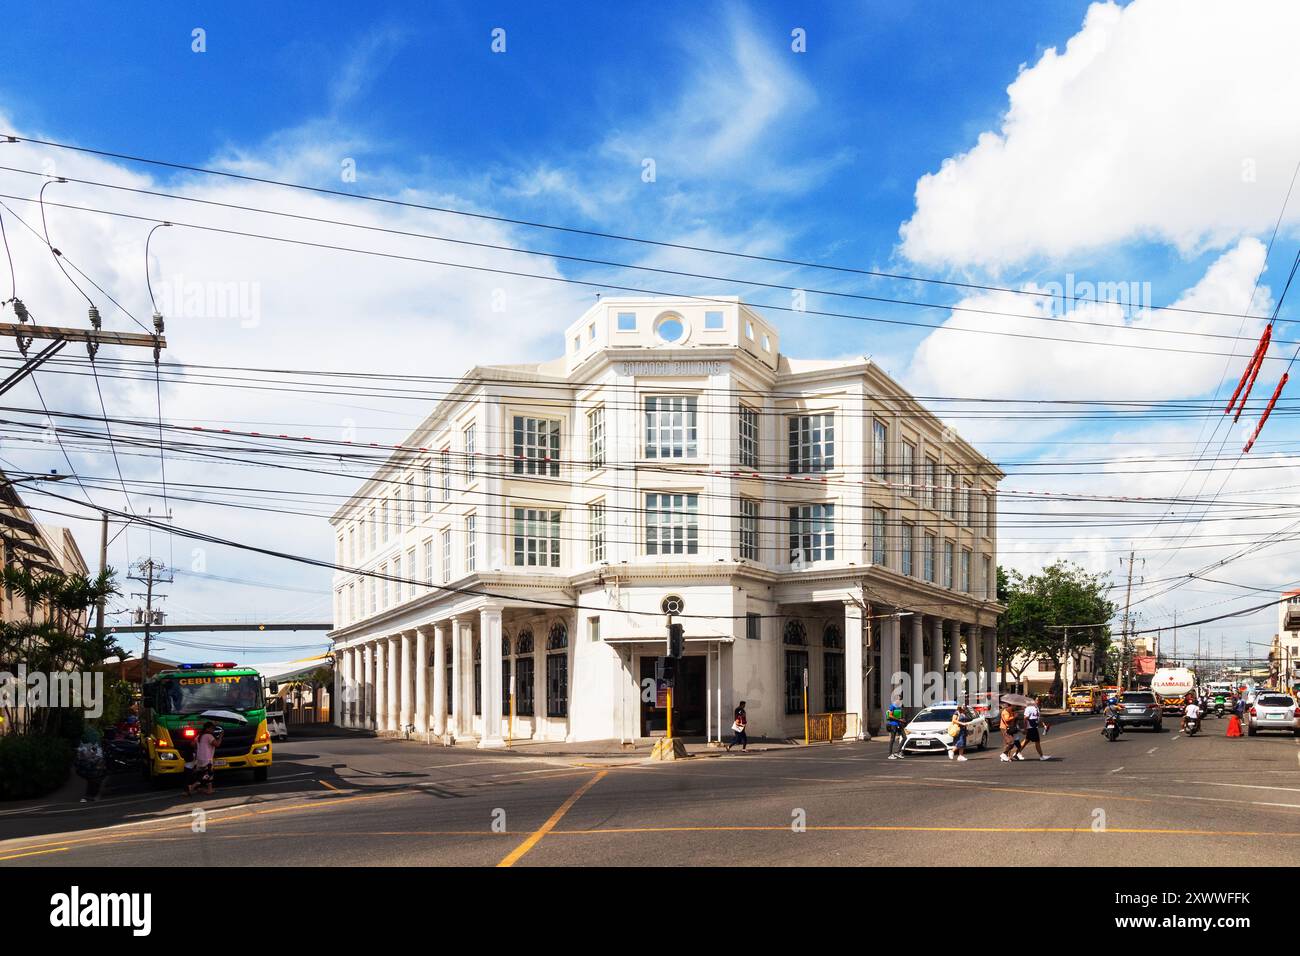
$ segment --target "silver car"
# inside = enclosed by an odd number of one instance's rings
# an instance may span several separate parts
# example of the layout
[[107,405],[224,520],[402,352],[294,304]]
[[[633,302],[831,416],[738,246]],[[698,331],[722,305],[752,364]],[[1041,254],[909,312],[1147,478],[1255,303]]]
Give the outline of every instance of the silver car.
[[[955,740],[946,732],[956,711],[956,702],[943,701],[916,714],[904,729],[905,740],[902,748],[904,752],[919,753],[946,753],[952,746]],[[975,716],[967,728],[967,748],[982,750],[988,746],[989,732],[987,720],[981,716]]]
[[1300,707],[1294,697],[1285,693],[1261,691],[1247,710],[1248,734],[1254,737],[1259,731],[1276,730],[1287,731],[1300,737]]

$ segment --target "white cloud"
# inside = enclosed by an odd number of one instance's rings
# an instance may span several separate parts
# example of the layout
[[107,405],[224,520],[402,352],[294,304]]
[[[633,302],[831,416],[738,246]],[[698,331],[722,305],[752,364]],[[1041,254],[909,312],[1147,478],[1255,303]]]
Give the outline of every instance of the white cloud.
[[[1294,68],[1294,38],[1300,31],[1300,6],[1288,0],[1137,0],[1125,7],[1099,2],[1090,7],[1082,28],[1061,51],[1049,49],[1008,86],[1009,105],[999,130],[982,133],[974,147],[917,181],[915,215],[901,227],[901,252],[913,261],[931,266],[977,267],[994,271],[1042,257],[1057,258],[1130,240],[1152,239],[1171,244],[1184,253],[1227,245],[1244,234],[1266,234],[1272,230],[1300,153],[1300,127],[1286,120],[1300,96],[1300,72]],[[1300,222],[1300,202],[1291,203],[1287,223]]]
[[[1236,335],[1241,321],[1229,317],[1160,310],[1134,310],[1130,317],[1119,303],[1082,303],[1066,312],[1063,318],[1102,324],[1082,325],[1052,317],[1051,300],[990,291],[962,299],[943,323],[942,329],[974,329],[1039,337],[1026,338],[947,331],[931,332],[918,346],[906,379],[916,393],[1007,399],[1163,400],[1207,394],[1217,386],[1234,343],[1228,340],[1190,336],[1187,331]],[[1255,239],[1244,239],[1213,262],[1199,282],[1170,305],[1176,308],[1230,313],[1246,309],[1264,260],[1264,245]],[[992,421],[961,429],[977,439],[1014,432],[1028,438],[1024,424]],[[1234,345],[1240,358],[1232,362],[1228,374],[1238,375],[1255,343],[1241,340]],[[1263,284],[1254,295],[1254,315],[1269,310],[1269,291]],[[1244,337],[1259,336],[1265,320],[1254,318],[1245,321]],[[1271,387],[1278,370],[1267,362],[1258,387]],[[1042,437],[1067,425],[1048,421],[1030,433]],[[1050,321],[985,314],[974,309],[1039,316]],[[1193,350],[1207,354],[1175,354],[1150,348]],[[1144,349],[1114,347],[1114,344],[1148,346]],[[1030,283],[1023,288],[1032,291],[1041,288]],[[1079,340],[1047,342],[1043,338]]]

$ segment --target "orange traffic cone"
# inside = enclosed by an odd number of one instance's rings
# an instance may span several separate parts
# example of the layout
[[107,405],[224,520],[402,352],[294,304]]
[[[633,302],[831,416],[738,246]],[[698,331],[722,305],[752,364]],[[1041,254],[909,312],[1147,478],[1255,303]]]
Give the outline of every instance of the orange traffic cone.
[[1226,733],[1226,736],[1230,738],[1242,736],[1242,728],[1240,718],[1234,713],[1230,718]]

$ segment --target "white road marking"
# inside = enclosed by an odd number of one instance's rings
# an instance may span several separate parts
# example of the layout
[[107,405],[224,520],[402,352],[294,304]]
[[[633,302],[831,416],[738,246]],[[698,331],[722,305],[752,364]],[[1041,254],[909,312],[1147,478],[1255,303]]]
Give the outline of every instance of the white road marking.
[[1252,802],[1252,805],[1300,809],[1300,804],[1273,803],[1259,802]]
[[1124,769],[1122,765],[1121,767],[1114,768],[1114,769],[1108,772],[1112,773],[1117,773]]
[[1147,755],[1153,754],[1159,748],[1155,747],[1154,747],[1147,751]]
[[1179,780],[1180,783],[1196,783],[1201,785],[1266,790],[1300,793],[1300,788],[1295,788],[1245,784],[1221,782],[1199,781],[1189,781]]

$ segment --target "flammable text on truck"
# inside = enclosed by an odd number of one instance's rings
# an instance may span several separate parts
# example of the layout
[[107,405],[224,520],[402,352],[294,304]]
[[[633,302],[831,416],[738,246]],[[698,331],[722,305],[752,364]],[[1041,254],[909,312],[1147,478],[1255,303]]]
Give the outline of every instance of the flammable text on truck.
[[145,774],[152,780],[184,772],[185,763],[193,759],[196,741],[203,725],[210,721],[224,731],[214,758],[214,770],[252,769],[256,781],[265,781],[272,758],[272,747],[267,725],[261,677],[255,669],[237,667],[232,663],[185,664],[159,673],[143,686],[142,739],[145,749]]

